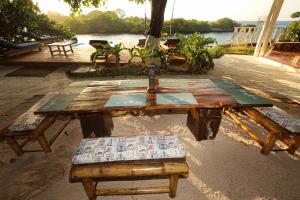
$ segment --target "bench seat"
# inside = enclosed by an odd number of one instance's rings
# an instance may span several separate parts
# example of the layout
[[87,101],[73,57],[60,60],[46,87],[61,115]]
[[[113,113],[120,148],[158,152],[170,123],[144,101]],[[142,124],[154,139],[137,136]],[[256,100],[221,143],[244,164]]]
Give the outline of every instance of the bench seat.
[[258,108],[254,108],[262,114],[270,119],[277,124],[283,128],[287,129],[291,134],[300,134],[300,119],[298,119],[290,115],[286,112],[275,106],[271,107],[267,107],[263,108],[264,107]]
[[88,138],[82,140],[79,147],[76,151],[72,161],[74,165],[75,164],[82,164],[124,161],[164,159],[172,158],[183,159],[185,158],[185,154],[183,146],[176,135],[167,135],[165,136],[133,136],[115,137],[93,138]]
[[[159,193],[169,193],[169,197],[175,197],[177,186],[179,176],[188,174],[188,166],[185,160],[185,153],[183,145],[176,135],[167,135],[163,136],[131,136],[115,137],[93,138],[83,139],[74,154],[70,175],[70,181],[74,182],[78,181],[82,182],[89,200],[95,200],[97,196],[108,195],[142,194]],[[132,180],[133,177],[145,177],[152,178],[156,176],[168,176],[170,180],[169,186],[128,188],[100,189],[96,188],[97,182],[101,179],[110,180],[119,177]]]
[[[274,106],[275,107],[268,107],[244,108],[241,110],[228,109],[224,112],[239,125],[252,139],[259,143],[262,147],[261,152],[264,154],[269,154],[270,151],[287,151],[293,155],[300,145],[300,119],[295,118],[279,108]],[[245,114],[264,127],[269,132],[267,136],[263,141],[260,137],[244,123],[243,123],[235,113],[240,111]],[[281,141],[289,148],[285,149],[273,149],[277,140]]]
[[[0,131],[0,135],[2,139],[6,140],[9,145],[14,152],[20,157],[24,152],[32,152],[43,151],[46,153],[51,152],[50,146],[73,118],[74,117],[68,117],[65,121],[57,131],[55,135],[48,141],[46,137],[44,132],[56,121],[56,116],[51,116],[36,114],[33,113],[50,100],[55,97],[58,93],[54,92],[48,94],[41,99],[35,104],[27,111],[19,117],[18,117],[16,121],[4,129]],[[34,140],[39,142],[42,150],[24,150],[23,148],[30,140]],[[19,139],[22,142],[18,142]]]
[[39,101],[29,109],[29,110],[19,117],[18,118],[12,125],[10,125],[8,129],[13,132],[24,131],[30,131],[35,129],[44,121],[46,117],[45,115],[41,115],[39,114],[35,115],[34,112],[39,108],[45,104],[51,99],[59,93],[52,92],[54,93],[49,93],[49,94],[45,96]]

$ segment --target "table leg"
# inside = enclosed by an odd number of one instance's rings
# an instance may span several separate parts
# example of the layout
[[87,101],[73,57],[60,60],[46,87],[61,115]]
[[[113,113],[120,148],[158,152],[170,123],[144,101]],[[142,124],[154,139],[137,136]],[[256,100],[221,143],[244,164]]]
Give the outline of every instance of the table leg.
[[219,130],[219,128],[221,121],[223,109],[192,109],[188,111],[187,125],[190,130],[198,141],[210,139],[214,139],[216,136]]
[[69,45],[70,47],[71,52],[74,53],[72,46],[73,45]]
[[80,114],[79,117],[81,125],[83,136],[84,138],[96,136],[94,137],[104,137],[111,136],[111,129],[112,131],[114,127],[112,117],[110,113],[98,113],[94,114]]
[[62,46],[64,54],[65,54],[66,57],[67,55],[67,54],[64,46]]
[[51,46],[48,46],[51,54],[53,57],[53,52]]
[[61,53],[60,46],[57,46],[59,53]]

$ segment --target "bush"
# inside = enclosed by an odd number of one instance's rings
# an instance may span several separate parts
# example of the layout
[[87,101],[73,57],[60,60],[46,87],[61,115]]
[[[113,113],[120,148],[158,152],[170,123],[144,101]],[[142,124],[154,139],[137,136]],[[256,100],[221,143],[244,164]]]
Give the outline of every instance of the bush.
[[215,39],[209,37],[205,37],[201,35],[198,33],[194,33],[187,36],[187,37],[181,34],[177,35],[180,40],[180,46],[179,44],[180,53],[184,54],[189,60],[190,67],[190,71],[201,72],[211,70],[214,68],[213,58],[209,50],[209,45],[210,45],[216,42]]
[[211,54],[213,58],[218,58],[222,57],[225,53],[225,48],[223,46],[217,45],[209,49],[209,51]]
[[287,28],[287,29],[284,34],[280,37],[280,41],[287,42],[300,42],[300,20],[296,21],[293,21]]

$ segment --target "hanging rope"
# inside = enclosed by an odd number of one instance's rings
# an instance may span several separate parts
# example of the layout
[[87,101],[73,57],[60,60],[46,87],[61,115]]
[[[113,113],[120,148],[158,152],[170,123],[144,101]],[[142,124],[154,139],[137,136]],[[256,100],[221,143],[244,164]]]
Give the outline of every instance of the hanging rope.
[[172,33],[172,23],[174,12],[175,4],[175,0],[173,2],[172,14],[171,17],[170,24],[169,37],[171,37]]
[[147,6],[146,6],[147,4],[147,0],[145,0],[144,3],[144,32],[146,32],[147,26],[147,17],[146,12]]

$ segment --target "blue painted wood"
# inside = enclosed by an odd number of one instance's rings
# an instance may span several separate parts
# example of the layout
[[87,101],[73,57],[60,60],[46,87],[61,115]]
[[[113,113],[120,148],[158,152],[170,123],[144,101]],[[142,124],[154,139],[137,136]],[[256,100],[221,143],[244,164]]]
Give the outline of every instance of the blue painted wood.
[[71,102],[75,98],[80,94],[78,93],[70,93],[66,94],[58,94],[37,110],[36,112],[52,112],[64,110]]
[[140,106],[145,106],[146,104],[147,96],[146,94],[136,93],[134,94],[128,94],[116,95],[112,95],[105,104],[104,107],[123,107]]
[[264,106],[272,106],[272,103],[271,103],[260,97],[256,95],[245,89],[239,85],[231,81],[222,79],[213,79],[212,81],[220,88],[222,89],[233,97],[237,102],[243,106],[259,106],[257,105]]
[[159,105],[193,105],[193,104],[197,105],[198,103],[196,99],[194,97],[192,93],[159,93],[157,94],[156,95],[156,104]]

